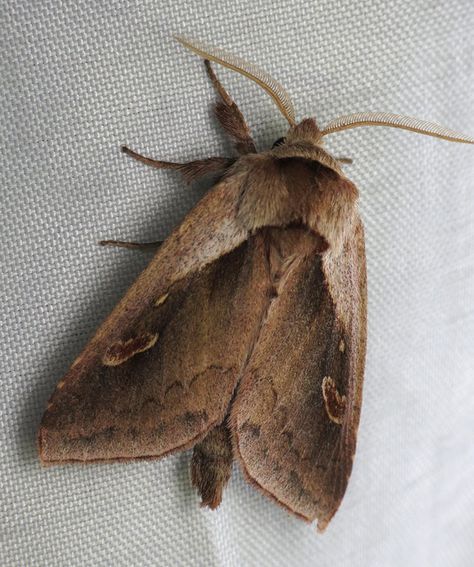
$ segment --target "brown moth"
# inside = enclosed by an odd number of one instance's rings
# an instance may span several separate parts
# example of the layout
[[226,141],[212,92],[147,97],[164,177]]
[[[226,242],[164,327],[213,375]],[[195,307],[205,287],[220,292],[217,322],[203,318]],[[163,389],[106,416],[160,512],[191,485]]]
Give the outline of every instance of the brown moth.
[[[366,342],[366,269],[363,226],[357,209],[358,191],[341,169],[341,162],[322,147],[325,135],[357,126],[393,126],[457,142],[474,143],[473,139],[426,122],[384,113],[366,113],[343,116],[321,129],[311,117],[296,123],[293,107],[286,91],[262,70],[221,50],[178,37],[181,43],[203,57],[219,98],[215,108],[219,122],[235,142],[238,157],[205,159],[183,164],[155,161],[124,148],[127,154],[154,167],[176,169],[189,181],[211,172],[220,176],[217,182],[159,248],[151,262],[96,333],[59,384],[49,402],[39,430],[39,452],[43,464],[125,461],[158,458],[193,447],[192,478],[205,506],[218,507],[235,458],[250,483],[304,521],[318,520],[318,530],[324,530],[341,503],[351,472],[360,413]],[[217,79],[208,60],[215,61],[254,80],[269,93],[289,123],[289,131],[268,150],[258,152],[241,112]],[[132,243],[105,241],[120,246],[141,247]]]

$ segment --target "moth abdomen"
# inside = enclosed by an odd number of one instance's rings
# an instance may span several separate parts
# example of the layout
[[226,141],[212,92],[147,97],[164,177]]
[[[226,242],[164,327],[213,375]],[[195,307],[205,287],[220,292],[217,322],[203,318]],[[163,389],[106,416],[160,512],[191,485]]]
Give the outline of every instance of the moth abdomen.
[[229,479],[230,479],[233,459],[233,452],[229,430],[224,423],[212,429],[201,442],[194,447],[191,465],[191,471],[192,483],[198,490],[202,499],[201,505],[214,509],[221,503],[223,490]]

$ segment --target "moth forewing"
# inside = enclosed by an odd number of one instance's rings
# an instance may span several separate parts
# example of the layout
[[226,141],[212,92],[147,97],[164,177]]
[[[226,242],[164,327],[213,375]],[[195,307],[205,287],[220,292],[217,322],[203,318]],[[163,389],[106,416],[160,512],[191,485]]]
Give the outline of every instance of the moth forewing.
[[[238,388],[231,412],[232,428],[237,455],[249,480],[293,513],[309,521],[317,519],[319,528],[323,530],[340,504],[351,470],[360,410],[366,339],[366,283],[362,225],[357,223],[356,228],[338,256],[328,265],[316,248],[313,254],[302,254],[269,309],[266,322]],[[342,318],[339,312],[337,301],[349,307]]]

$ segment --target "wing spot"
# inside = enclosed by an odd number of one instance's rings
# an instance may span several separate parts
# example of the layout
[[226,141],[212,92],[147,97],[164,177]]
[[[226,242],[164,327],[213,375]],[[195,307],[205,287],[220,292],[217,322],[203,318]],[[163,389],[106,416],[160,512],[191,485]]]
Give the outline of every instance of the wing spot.
[[290,447],[288,451],[289,453],[289,454],[293,455],[294,458],[297,462],[301,460],[301,456],[299,452],[296,448],[292,447]]
[[138,428],[134,427],[130,427],[127,432],[130,437],[135,440],[136,439],[138,438],[139,432]]
[[152,434],[157,438],[159,438],[163,436],[167,429],[167,426],[164,424],[166,423],[159,423],[158,426],[153,429]]
[[281,436],[286,438],[287,441],[289,446],[291,447],[293,442],[293,433],[290,431],[283,431],[281,434]]
[[288,476],[288,484],[293,490],[294,491],[298,493],[297,497],[300,501],[302,496],[305,492],[304,488],[300,477],[296,471],[292,470],[291,470]]
[[342,353],[346,352],[345,351],[345,343],[343,339],[341,339],[339,343],[339,351]]
[[279,475],[282,471],[282,466],[276,461],[275,460],[272,464],[272,469],[275,474]]
[[82,362],[84,356],[82,352],[74,361],[71,366],[71,368],[75,367],[76,366]]
[[135,355],[143,352],[149,349],[155,345],[158,339],[158,333],[145,333],[141,335],[130,339],[126,341],[118,341],[109,346],[106,350],[102,360],[103,364],[107,366],[117,366],[123,363]]
[[71,433],[69,439],[80,446],[82,444],[88,446],[92,443],[90,442],[97,444],[104,440],[109,442],[113,438],[117,431],[116,427],[110,426],[112,427],[106,427],[101,430],[95,431],[88,435],[81,433]]
[[57,389],[62,389],[65,385],[65,380],[61,380],[57,385]]
[[328,416],[331,421],[339,425],[342,424],[345,412],[346,404],[346,396],[341,396],[336,387],[334,380],[329,376],[324,376],[322,383],[322,390],[326,411]]
[[274,410],[275,429],[282,431],[286,426],[288,422],[288,409],[284,406],[280,405],[277,409]]
[[196,427],[200,423],[205,422],[208,418],[208,413],[204,410],[193,412],[187,411],[179,417],[183,423],[189,427]]
[[254,424],[247,421],[247,422],[243,424],[240,428],[240,432],[247,434],[255,438],[257,438],[260,436],[261,430],[259,425]]
[[272,385],[271,384],[272,402],[272,411],[274,410],[277,404],[278,400],[278,395],[276,390],[274,386]]
[[155,307],[158,307],[165,303],[165,302],[169,296],[169,293],[166,293],[162,295],[154,302]]

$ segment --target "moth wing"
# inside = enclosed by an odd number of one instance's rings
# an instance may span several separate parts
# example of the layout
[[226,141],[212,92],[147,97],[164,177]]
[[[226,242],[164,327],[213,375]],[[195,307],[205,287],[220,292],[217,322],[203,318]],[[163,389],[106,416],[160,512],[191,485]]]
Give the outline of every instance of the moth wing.
[[40,457],[45,464],[79,461],[104,461],[156,457],[194,445],[215,425],[224,419],[245,354],[246,341],[250,341],[265,298],[260,289],[263,269],[262,248],[246,240],[248,234],[236,224],[234,217],[240,188],[238,176],[221,180],[196,206],[162,246],[148,266],[100,328],[56,388],[42,420],[39,435]]
[[355,231],[347,240],[342,252],[337,257],[331,254],[300,256],[291,269],[281,292],[271,305],[248,366],[238,388],[231,410],[231,419],[234,447],[247,479],[283,506],[308,522],[318,518],[318,529],[323,530],[336,511],[343,497],[351,471],[359,420],[366,345],[366,272],[363,227],[358,219]]

